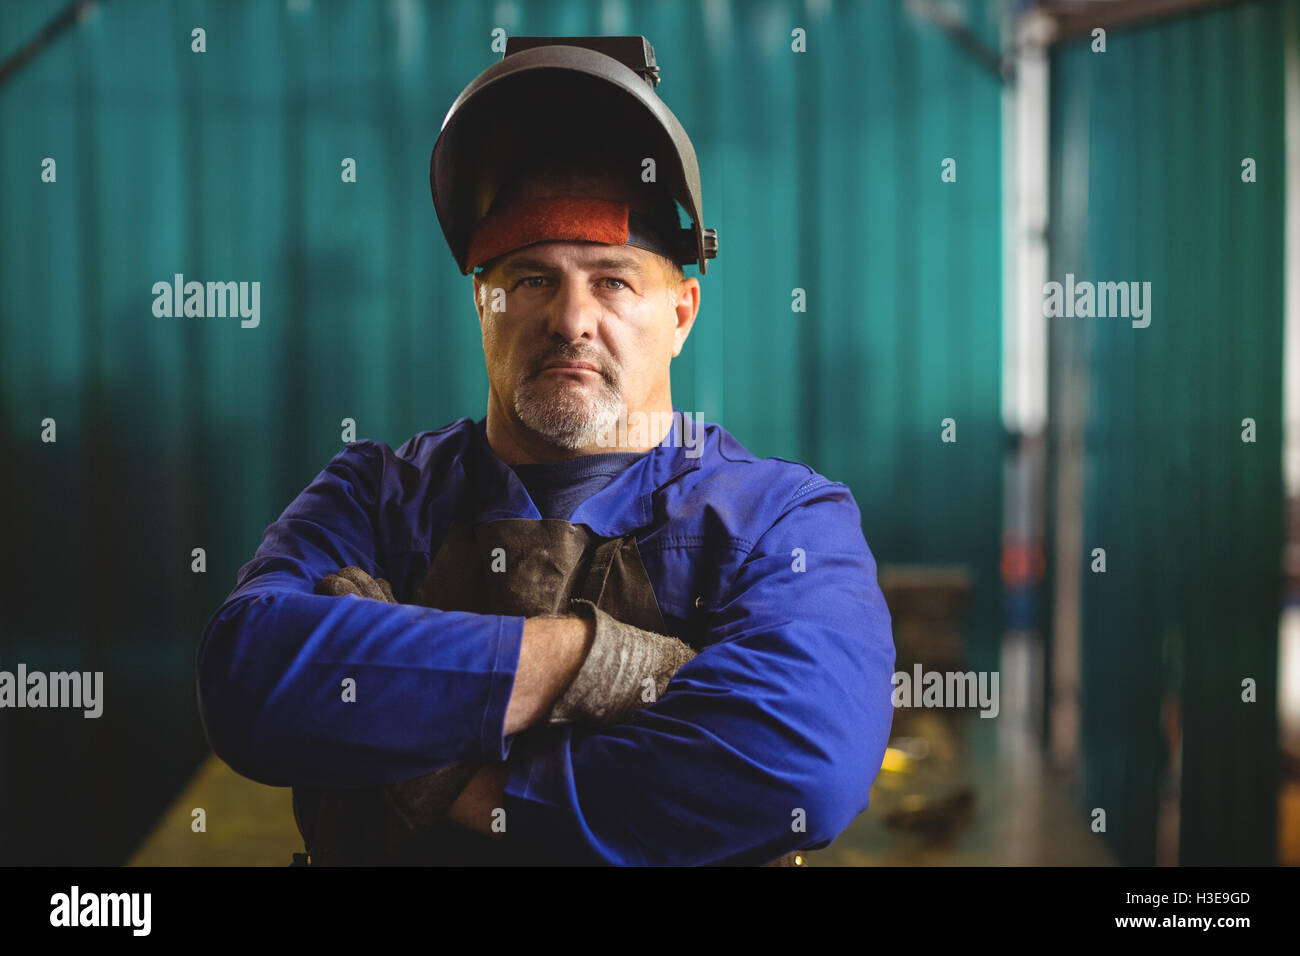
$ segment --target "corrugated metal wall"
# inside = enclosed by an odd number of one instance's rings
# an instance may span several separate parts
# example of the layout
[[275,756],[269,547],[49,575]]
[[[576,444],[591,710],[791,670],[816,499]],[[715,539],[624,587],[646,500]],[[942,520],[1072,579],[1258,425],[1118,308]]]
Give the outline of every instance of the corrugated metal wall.
[[[1179,845],[1182,864],[1262,864],[1275,859],[1277,645],[1282,536],[1283,126],[1283,4],[1254,1],[1109,34],[1105,53],[1093,53],[1086,39],[1057,49],[1052,69],[1053,280],[1151,281],[1150,327],[1139,328],[1120,318],[1050,318],[1056,372],[1068,354],[1088,356],[1085,423],[1082,715],[1084,806],[1106,809],[1107,841],[1124,864],[1155,863],[1157,801],[1170,752],[1160,710],[1166,697],[1181,698],[1183,744]],[[1092,548],[1105,548],[1106,573],[1092,573]],[[1242,159],[1257,162],[1257,182],[1242,182]],[[1242,702],[1242,680],[1258,684],[1257,703]],[[1244,418],[1255,420],[1255,443],[1242,442]]]
[[[12,712],[0,724],[0,862],[120,861],[206,752],[194,705],[193,660],[199,634],[270,523],[340,447],[340,420],[354,417],[359,435],[398,445],[416,432],[484,412],[487,386],[469,281],[455,271],[426,189],[430,149],[448,105],[472,76],[500,57],[488,48],[494,26],[515,34],[645,34],[657,48],[664,97],[693,136],[702,166],[707,224],[719,228],[722,255],[703,282],[702,316],[674,372],[674,403],[722,423],[757,453],[804,460],[854,488],[878,561],[968,561],[978,577],[976,659],[994,656],[1001,441],[998,417],[1001,249],[998,84],[930,28],[909,21],[897,4],[709,3],[212,3],[112,0],[43,53],[0,92],[0,427],[10,459],[4,478],[7,546],[0,550],[0,666],[106,671],[105,716]],[[177,273],[202,281],[261,281],[261,326],[244,330],[236,319],[156,319],[151,286]],[[56,1],[0,6],[0,56],[9,55],[64,4]],[[940,419],[958,420],[958,444],[940,444]],[[942,158],[958,159],[958,183],[940,183]],[[356,158],[358,183],[340,183],[341,158]],[[969,8],[978,30],[994,35],[982,3]],[[41,159],[57,160],[57,184],[40,182]],[[206,29],[207,53],[190,52],[191,28]],[[57,420],[57,444],[39,441],[43,418]],[[807,289],[809,312],[791,312],[793,288]],[[808,54],[791,53],[793,28],[806,29]],[[190,572],[194,547],[207,549],[207,573]]]

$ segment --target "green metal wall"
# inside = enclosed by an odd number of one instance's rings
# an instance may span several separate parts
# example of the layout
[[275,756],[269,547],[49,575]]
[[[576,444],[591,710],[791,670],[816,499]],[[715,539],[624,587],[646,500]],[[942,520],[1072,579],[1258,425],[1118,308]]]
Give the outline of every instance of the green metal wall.
[[[1108,35],[1106,53],[1092,53],[1086,40],[1058,48],[1052,64],[1053,278],[1152,282],[1151,324],[1138,330],[1121,318],[1050,318],[1057,369],[1066,348],[1089,355],[1085,443],[1081,706],[1084,807],[1106,809],[1108,842],[1122,863],[1155,863],[1158,789],[1169,755],[1162,735],[1161,706],[1165,696],[1181,697],[1183,745],[1179,846],[1182,864],[1264,864],[1275,860],[1277,757],[1277,647],[1283,527],[1282,406],[1284,146],[1283,135],[1283,4],[1253,1]],[[1092,548],[1106,549],[1107,573],[1090,572]],[[1258,182],[1242,183],[1242,158],[1257,160]],[[1258,683],[1257,703],[1242,703],[1242,679]],[[1242,443],[1243,418],[1256,420],[1257,442]]]
[[[437,225],[427,187],[429,154],[443,115],[460,88],[499,56],[488,48],[494,26],[516,34],[644,33],[657,48],[664,97],[693,136],[703,172],[706,224],[719,228],[722,254],[703,281],[702,315],[674,371],[674,403],[722,423],[756,453],[804,460],[854,489],[878,561],[966,561],[978,577],[975,659],[989,665],[995,652],[1000,484],[1000,121],[997,83],[943,38],[890,3],[825,4],[816,15],[803,3],[313,3],[110,0],[0,89],[0,432],[11,461],[3,480],[7,546],[0,550],[0,666],[106,671],[106,714],[96,722],[58,713],[8,713],[0,722],[0,862],[119,862],[206,752],[193,701],[193,658],[201,630],[273,519],[340,448],[340,420],[354,417],[360,436],[398,445],[416,432],[484,412],[487,386],[469,279],[459,276]],[[243,330],[234,319],[158,319],[151,314],[152,284],[178,272],[199,280],[261,281],[261,327]],[[11,54],[64,3],[0,4],[0,58]],[[958,420],[958,444],[939,443],[941,418]],[[958,159],[958,183],[940,183],[942,158]],[[341,158],[357,159],[358,183],[340,183]],[[967,9],[990,40],[994,28],[981,3]],[[207,29],[207,53],[190,53],[190,29]],[[43,157],[57,159],[57,184],[39,182]],[[57,419],[57,444],[39,441],[44,417]],[[190,572],[192,548],[207,549],[207,573]],[[791,313],[793,288],[807,289],[809,312]],[[807,30],[807,54],[790,52],[793,28]]]

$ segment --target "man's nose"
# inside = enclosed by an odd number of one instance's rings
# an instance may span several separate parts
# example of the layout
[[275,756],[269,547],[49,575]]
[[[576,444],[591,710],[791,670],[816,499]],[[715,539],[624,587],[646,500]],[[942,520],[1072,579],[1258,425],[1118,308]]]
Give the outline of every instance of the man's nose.
[[548,333],[561,335],[566,341],[574,341],[584,337],[591,339],[596,337],[603,306],[584,278],[560,277],[555,293],[548,304],[547,325]]

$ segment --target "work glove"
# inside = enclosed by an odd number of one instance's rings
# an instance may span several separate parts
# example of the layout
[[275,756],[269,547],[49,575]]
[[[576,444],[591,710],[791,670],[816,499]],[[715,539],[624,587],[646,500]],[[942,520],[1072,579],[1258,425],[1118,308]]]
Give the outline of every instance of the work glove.
[[390,583],[383,578],[373,579],[363,570],[354,566],[347,566],[332,574],[327,575],[318,582],[315,588],[315,594],[330,596],[342,596],[348,594],[356,594],[363,597],[397,604]]
[[553,724],[584,722],[603,724],[617,724],[627,719],[638,709],[659,700],[679,667],[696,656],[691,648],[675,638],[622,623],[586,599],[576,598],[571,601],[571,612],[595,623],[595,637],[579,672],[548,713],[546,723]]

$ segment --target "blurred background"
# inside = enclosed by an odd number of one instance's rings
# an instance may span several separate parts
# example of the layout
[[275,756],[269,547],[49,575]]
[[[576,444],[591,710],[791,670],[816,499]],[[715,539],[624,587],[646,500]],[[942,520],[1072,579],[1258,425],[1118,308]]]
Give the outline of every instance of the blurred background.
[[[899,669],[997,671],[1000,712],[900,708],[870,809],[812,864],[1291,864],[1300,860],[1300,197],[1286,182],[1300,182],[1300,0],[1098,2],[825,0],[454,2],[0,1],[0,436],[9,461],[0,474],[0,669],[104,671],[104,712],[0,710],[0,864],[288,863],[299,843],[287,791],[243,780],[210,755],[196,711],[194,669],[199,636],[268,526],[341,447],[341,420],[395,448],[417,432],[484,413],[487,383],[469,279],[455,269],[427,189],[430,151],[450,102],[499,53],[499,35],[645,35],[656,48],[663,97],[693,138],[703,178],[704,224],[719,229],[720,255],[702,281],[701,317],[673,370],[674,404],[722,424],[754,453],[801,460],[853,489],[894,618]],[[261,321],[155,317],[152,286],[178,273],[202,281],[261,281]],[[1149,327],[1120,318],[1044,318],[1044,283],[1077,279],[1151,282]],[[792,289],[807,290],[807,312],[791,311]],[[341,182],[342,159],[356,160],[356,183]]]

